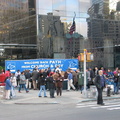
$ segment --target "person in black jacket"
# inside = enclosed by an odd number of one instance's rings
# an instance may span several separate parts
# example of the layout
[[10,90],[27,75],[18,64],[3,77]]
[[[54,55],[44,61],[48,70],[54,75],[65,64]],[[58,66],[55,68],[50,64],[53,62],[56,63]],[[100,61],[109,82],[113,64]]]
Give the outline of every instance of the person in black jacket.
[[31,81],[31,76],[32,76],[30,72],[30,70],[26,70],[25,74],[26,80],[26,88],[30,88],[31,90],[32,79]]
[[46,82],[44,77],[43,74],[40,74],[40,77],[38,79],[38,84],[40,84],[40,90],[38,94],[38,97],[42,97],[41,94],[43,89],[44,93],[44,97],[48,97],[46,95],[46,89],[45,88]]
[[54,97],[55,89],[55,80],[54,80],[52,75],[54,74],[52,73],[49,74],[51,75],[47,78],[47,82],[49,82],[49,86],[50,94],[50,98],[56,98]]
[[102,105],[104,105],[102,95],[103,89],[105,86],[105,82],[106,80],[103,74],[103,71],[101,70],[99,70],[99,76],[98,74],[95,78],[95,84],[97,88],[98,93],[97,104]]
[[89,67],[90,76],[91,80],[90,78],[89,84],[92,85],[93,85],[93,81],[94,77],[95,77],[94,72],[91,67],[90,69]]

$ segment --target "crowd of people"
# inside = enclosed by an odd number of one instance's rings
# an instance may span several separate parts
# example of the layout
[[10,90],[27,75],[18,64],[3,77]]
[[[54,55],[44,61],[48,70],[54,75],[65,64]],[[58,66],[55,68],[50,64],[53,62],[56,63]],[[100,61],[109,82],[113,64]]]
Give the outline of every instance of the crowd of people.
[[[55,90],[57,96],[62,96],[63,81],[67,81],[67,91],[70,91],[71,89],[75,91],[76,90],[80,90],[82,94],[82,92],[84,84],[84,82],[81,82],[80,75],[81,71],[77,69],[75,71],[71,69],[69,69],[65,71],[61,71],[58,65],[53,72],[50,68],[46,69],[38,69],[37,65],[33,70],[32,72],[29,70],[22,71],[22,72],[19,70],[18,69],[16,73],[11,73],[9,69],[1,74],[5,74],[6,78],[5,81],[6,85],[5,90],[6,88],[6,94],[5,98],[8,99],[9,99],[12,97],[16,96],[15,91],[15,86],[18,90],[18,93],[22,93],[21,89],[25,88],[26,93],[28,93],[30,89],[37,90],[39,90],[38,95],[38,97],[42,97],[42,91],[44,91],[44,97],[47,97],[46,90],[49,90],[50,94],[50,98],[55,98]],[[89,89],[91,85],[96,85],[97,87],[99,86],[96,81],[97,81],[96,79],[99,74],[99,71],[102,71],[105,78],[105,85],[102,85],[105,87],[109,82],[113,84],[114,85],[114,89],[113,94],[117,94],[119,93],[120,79],[120,69],[116,68],[113,72],[109,69],[105,70],[102,66],[99,70],[98,67],[93,68],[95,69],[89,68],[86,69],[86,73],[87,77],[86,76],[87,89]]]

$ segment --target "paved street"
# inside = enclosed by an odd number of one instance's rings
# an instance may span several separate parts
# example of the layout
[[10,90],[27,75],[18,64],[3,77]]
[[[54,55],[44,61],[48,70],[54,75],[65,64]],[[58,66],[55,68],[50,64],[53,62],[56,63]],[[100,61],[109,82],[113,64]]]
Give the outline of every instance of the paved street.
[[21,92],[23,93],[17,93],[17,90],[16,93],[16,98],[14,98],[10,100],[0,100],[0,120],[19,120],[23,119],[30,120],[36,119],[35,120],[45,119],[43,120],[62,120],[60,119],[67,120],[81,120],[79,119],[86,120],[102,120],[100,119],[107,120],[111,120],[116,119],[114,120],[119,120],[120,104],[120,95],[115,95],[110,97],[106,97],[104,94],[104,98],[105,106],[100,106],[96,104],[96,100],[92,98],[86,98],[88,99],[83,98],[81,93],[78,91],[68,91],[64,90],[63,93],[64,94],[60,97],[57,97],[53,99],[49,98],[49,92],[47,91],[48,98],[44,98],[44,97],[41,98],[37,97],[38,91],[39,90],[33,91],[35,90],[30,90],[29,94],[24,91]]
[[[79,119],[86,120],[102,120],[100,119],[107,120],[111,120],[116,119],[114,120],[119,120],[119,116],[120,110],[119,108],[118,110],[117,107],[120,107],[120,102],[112,100],[113,101],[109,101],[105,102],[106,104],[106,106],[100,106],[96,105],[96,102],[82,103],[82,105],[74,104],[65,104],[67,105],[59,104],[28,104],[24,105],[20,104],[5,104],[0,105],[1,106],[0,113],[0,119],[3,120],[23,120],[21,119],[31,120],[35,119],[36,120],[44,119],[45,120],[62,120],[60,119],[67,120],[81,120]],[[115,109],[111,109],[113,108],[117,108]],[[116,102],[115,104],[113,103]]]

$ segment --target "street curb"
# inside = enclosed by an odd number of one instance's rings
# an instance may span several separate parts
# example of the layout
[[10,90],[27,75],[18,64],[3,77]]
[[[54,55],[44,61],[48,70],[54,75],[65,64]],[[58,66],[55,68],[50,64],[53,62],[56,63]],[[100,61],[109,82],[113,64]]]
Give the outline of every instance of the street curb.
[[34,105],[45,104],[43,105],[48,104],[46,105],[51,104],[60,104],[58,102],[55,102],[51,103],[15,103],[13,104],[20,105]]

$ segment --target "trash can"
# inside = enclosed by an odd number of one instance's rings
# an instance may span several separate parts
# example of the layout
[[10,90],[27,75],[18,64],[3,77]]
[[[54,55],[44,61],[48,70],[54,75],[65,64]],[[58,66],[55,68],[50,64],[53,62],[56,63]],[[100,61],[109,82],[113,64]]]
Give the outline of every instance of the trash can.
[[67,84],[68,80],[66,79],[64,79],[63,84],[63,90],[67,90]]
[[84,83],[84,73],[82,72],[79,73],[78,85],[82,85],[83,87]]

